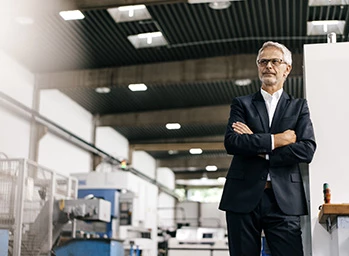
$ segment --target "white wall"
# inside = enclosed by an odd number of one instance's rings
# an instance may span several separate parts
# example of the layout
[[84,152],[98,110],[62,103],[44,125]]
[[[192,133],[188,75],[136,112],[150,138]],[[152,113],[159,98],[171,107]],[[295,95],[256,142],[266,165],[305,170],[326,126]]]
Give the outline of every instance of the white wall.
[[97,127],[96,132],[96,141],[95,143],[96,147],[102,149],[102,150],[118,159],[128,159],[128,156],[129,144],[128,140],[112,128],[110,127]]
[[135,169],[140,171],[149,177],[153,179],[157,178],[156,177],[155,172],[156,174],[156,162],[154,158],[149,155],[149,154],[143,151],[134,151],[132,155],[132,165]]
[[[2,152],[11,158],[28,158],[29,152],[30,124],[24,119],[9,112],[7,108],[0,106],[0,117],[1,115],[0,124],[0,152]],[[34,80],[34,76],[0,50],[0,91],[20,102],[30,108],[32,104],[32,97]]]
[[[176,204],[176,199],[169,195],[165,193],[160,191],[158,198],[158,209],[157,213],[158,219],[158,226],[163,227],[161,228],[167,229],[176,227],[175,222],[175,211],[174,211]],[[175,176],[172,170],[168,168],[157,168],[156,175],[157,173],[157,181],[170,189],[175,189]]]
[[349,137],[347,133],[349,110],[348,102],[349,88],[348,83],[349,43],[339,43],[335,44],[327,44],[305,45],[304,54],[305,78],[306,97],[309,101],[311,116],[314,124],[316,140],[318,147],[313,160],[309,167],[311,213],[312,241],[313,255],[318,256],[333,256],[330,246],[331,238],[330,234],[318,222],[317,218],[319,211],[318,207],[323,204],[323,183],[329,183],[332,194],[332,203],[348,203],[349,199],[349,195],[348,186],[349,182],[348,161],[348,153]]
[[[44,90],[40,92],[40,104],[39,113],[74,134],[86,141],[91,143],[92,131],[92,115],[61,92],[57,90]],[[66,175],[76,172],[90,172],[90,153],[50,133],[48,133],[40,140],[39,144],[38,163],[44,166]]]

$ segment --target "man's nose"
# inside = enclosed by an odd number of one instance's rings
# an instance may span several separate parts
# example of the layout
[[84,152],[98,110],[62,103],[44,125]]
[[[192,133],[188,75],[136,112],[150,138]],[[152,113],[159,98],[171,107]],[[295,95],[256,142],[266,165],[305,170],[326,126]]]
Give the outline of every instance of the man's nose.
[[268,61],[266,65],[266,67],[271,68],[273,66],[271,62],[272,61]]

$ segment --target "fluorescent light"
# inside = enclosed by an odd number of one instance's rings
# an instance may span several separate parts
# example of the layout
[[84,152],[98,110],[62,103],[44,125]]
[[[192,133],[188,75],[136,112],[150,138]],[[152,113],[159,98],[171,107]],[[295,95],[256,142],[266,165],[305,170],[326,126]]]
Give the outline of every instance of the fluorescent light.
[[139,37],[137,38],[146,38],[153,37],[151,38],[157,37],[161,37],[162,35],[162,33],[158,31],[159,32],[144,33],[136,35]]
[[138,10],[144,9],[147,7],[144,5],[131,5],[127,6],[123,6],[119,7],[118,8],[119,11],[123,11]]
[[141,83],[137,84],[129,84],[128,88],[132,91],[145,91],[147,90],[147,86],[145,84]]
[[167,129],[172,130],[180,129],[181,127],[182,126],[178,123],[167,123],[166,126]]
[[339,20],[319,20],[315,21],[311,21],[312,24],[316,26],[329,25],[335,25],[339,24]]
[[192,148],[189,150],[190,154],[202,154],[202,152],[203,152],[201,148]]
[[110,92],[112,90],[108,87],[99,87],[94,90],[98,93],[105,94]]
[[85,17],[81,11],[77,10],[73,10],[69,11],[63,11],[59,12],[60,16],[65,20],[75,20],[84,19]]
[[235,79],[235,84],[238,86],[245,86],[250,85],[252,81],[250,80],[252,79],[237,79],[236,81]]
[[207,165],[206,168],[207,171],[217,171],[217,169],[218,169],[216,165]]
[[309,0],[308,4],[310,5],[308,6],[322,6],[339,5],[349,5],[349,0]]

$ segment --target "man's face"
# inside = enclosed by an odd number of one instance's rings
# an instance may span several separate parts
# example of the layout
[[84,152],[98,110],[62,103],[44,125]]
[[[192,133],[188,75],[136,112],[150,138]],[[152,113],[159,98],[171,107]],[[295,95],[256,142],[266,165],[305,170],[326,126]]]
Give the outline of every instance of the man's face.
[[282,60],[282,62],[278,63],[274,63],[270,61],[265,65],[258,65],[258,69],[259,77],[263,85],[261,86],[277,86],[277,89],[282,88],[284,81],[291,70],[291,66],[283,62],[283,56],[282,51],[275,47],[266,47],[260,54],[259,60],[263,60],[277,59]]

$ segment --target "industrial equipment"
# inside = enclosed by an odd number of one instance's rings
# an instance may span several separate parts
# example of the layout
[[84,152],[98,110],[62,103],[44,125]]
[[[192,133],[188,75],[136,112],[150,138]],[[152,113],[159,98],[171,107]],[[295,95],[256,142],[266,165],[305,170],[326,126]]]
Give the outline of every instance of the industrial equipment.
[[[107,256],[107,250],[100,250],[98,254],[89,254],[89,246],[103,248],[109,246],[113,256],[124,256],[124,251],[122,241],[106,236],[94,236],[92,240],[90,236],[76,237],[76,220],[92,223],[110,223],[111,217],[111,202],[100,198],[92,197],[77,199],[77,179],[73,177],[66,177],[26,159],[0,159],[0,229],[6,231],[2,237],[1,243],[7,243],[6,255],[13,256],[48,256],[54,250],[56,255],[69,255],[73,256],[82,255],[96,255]],[[71,223],[70,235],[66,237],[61,235],[68,223]],[[79,254],[79,247],[85,252]]]
[[73,175],[78,178],[79,183],[78,190],[78,197],[81,198],[91,195],[98,198],[102,198],[111,203],[111,218],[109,222],[99,223],[97,228],[96,224],[91,224],[88,228],[87,224],[77,220],[77,230],[82,229],[86,232],[87,231],[99,230],[99,235],[107,237],[111,239],[118,239],[123,241],[123,245],[125,249],[125,255],[131,255],[132,252],[141,254],[145,256],[151,256],[156,255],[156,242],[151,239],[151,230],[135,224],[133,220],[134,206],[134,202],[135,196],[133,192],[128,189],[128,183],[130,182],[129,173],[122,171],[115,171],[111,172],[95,172],[76,174]]
[[194,255],[207,256],[223,256],[228,255],[228,246],[227,239],[225,236],[225,232],[226,232],[224,228],[216,228],[194,227],[183,227],[177,230],[176,237],[168,239],[168,256],[190,256]]

